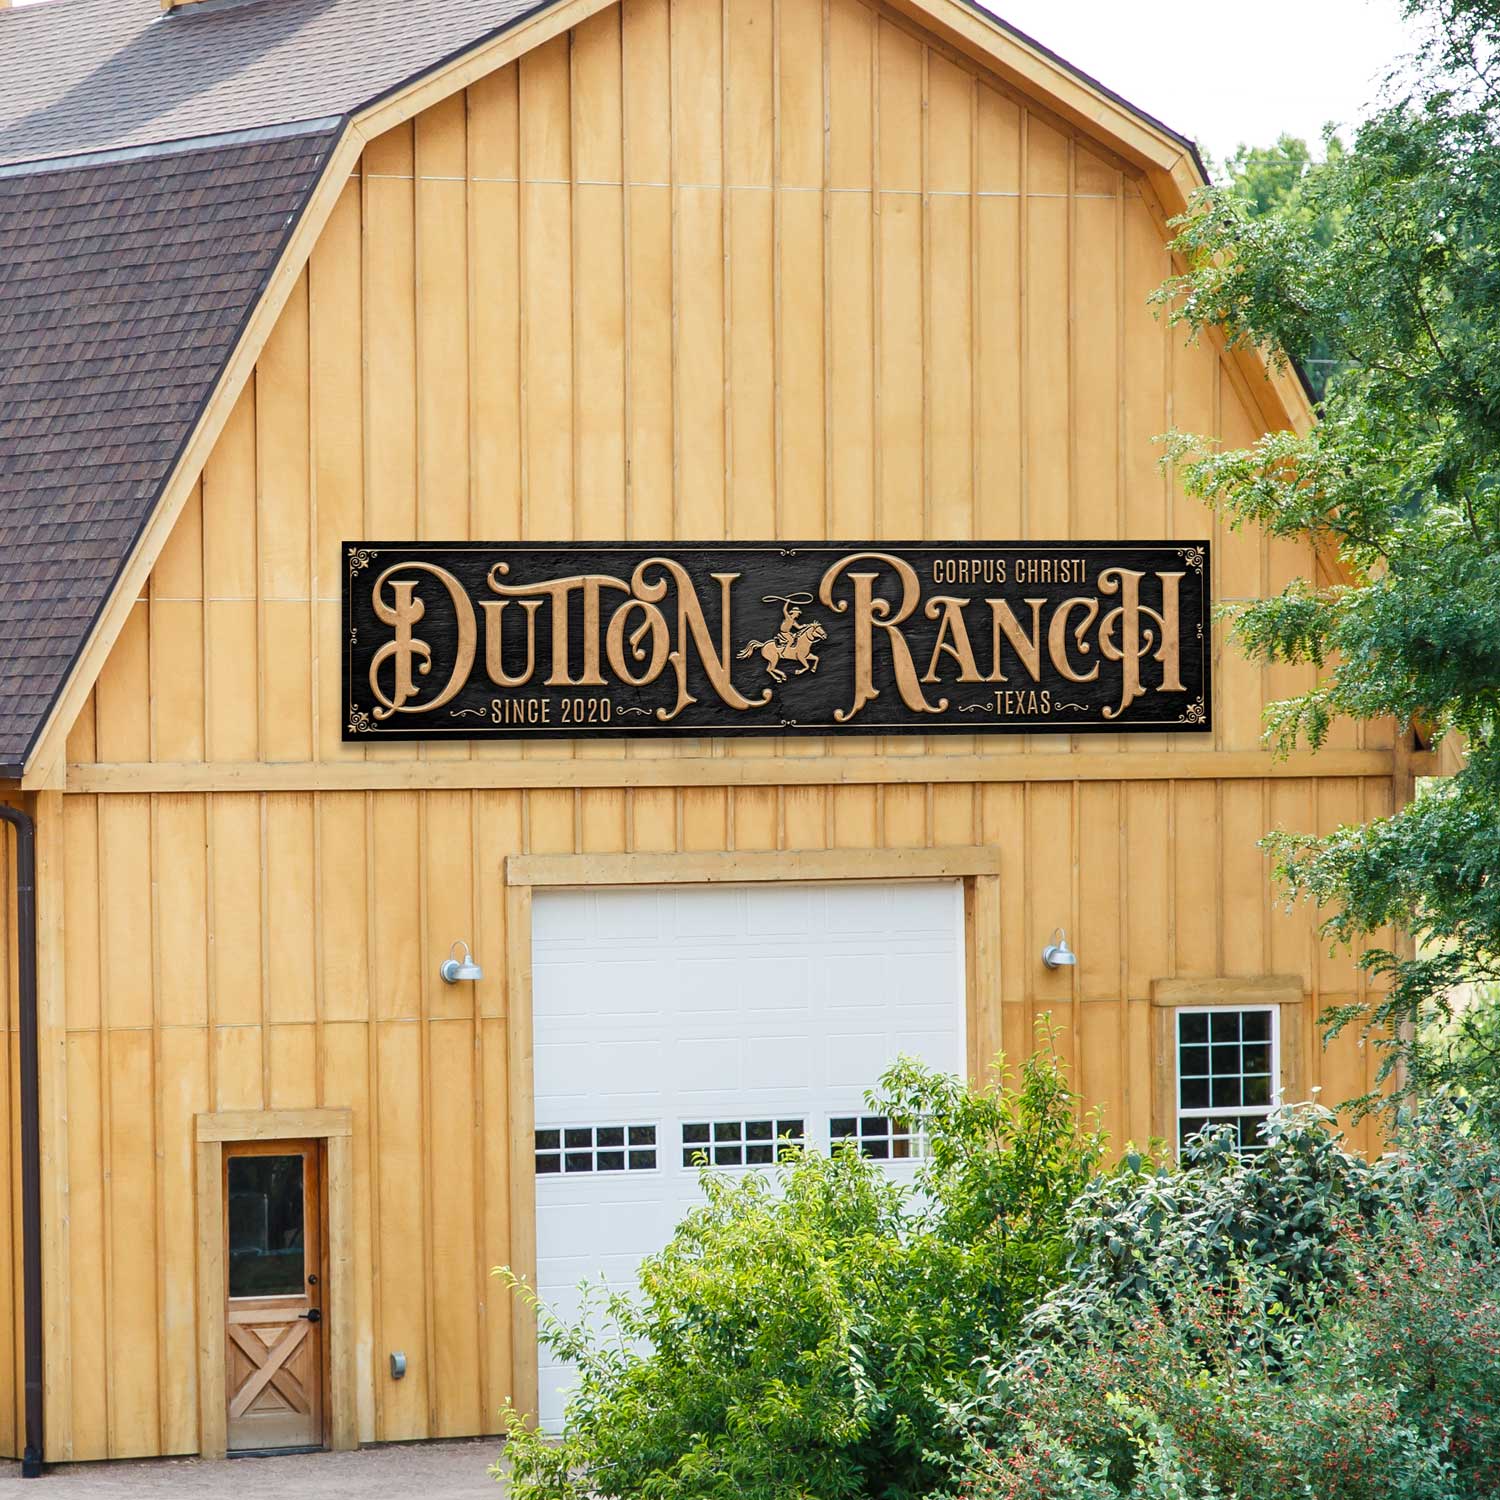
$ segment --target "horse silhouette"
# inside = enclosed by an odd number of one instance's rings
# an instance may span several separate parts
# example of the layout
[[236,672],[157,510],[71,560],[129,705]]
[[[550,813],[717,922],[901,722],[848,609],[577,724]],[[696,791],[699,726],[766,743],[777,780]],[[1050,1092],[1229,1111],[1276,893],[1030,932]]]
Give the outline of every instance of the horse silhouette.
[[811,649],[813,645],[827,639],[827,633],[820,623],[812,622],[793,630],[791,642],[783,646],[777,637],[766,640],[752,639],[737,655],[737,659],[745,659],[758,649],[766,663],[769,674],[780,684],[788,681],[787,674],[778,668],[778,663],[795,662],[799,664],[796,676],[817,670],[820,658]]

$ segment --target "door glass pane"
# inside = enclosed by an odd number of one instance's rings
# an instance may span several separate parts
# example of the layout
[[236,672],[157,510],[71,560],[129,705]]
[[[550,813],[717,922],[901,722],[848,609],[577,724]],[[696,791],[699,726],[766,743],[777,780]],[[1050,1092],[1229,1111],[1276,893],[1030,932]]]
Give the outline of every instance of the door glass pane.
[[305,1293],[303,1158],[301,1154],[230,1157],[228,1162],[229,1290],[230,1297],[299,1295]]

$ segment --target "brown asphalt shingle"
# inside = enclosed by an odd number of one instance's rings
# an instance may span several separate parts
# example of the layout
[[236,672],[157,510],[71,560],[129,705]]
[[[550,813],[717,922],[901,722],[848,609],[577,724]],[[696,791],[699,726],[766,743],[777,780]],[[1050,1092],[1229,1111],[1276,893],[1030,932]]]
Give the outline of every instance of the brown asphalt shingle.
[[0,12],[0,163],[149,144],[347,114],[536,10],[546,9],[553,0],[201,0],[164,16],[159,0],[46,0]]
[[107,165],[0,178],[0,766],[21,762],[152,506],[336,137],[324,132],[259,144],[227,146]]
[[39,5],[0,11],[0,777],[16,776],[211,392],[349,113],[540,7],[538,0],[206,0],[164,17],[158,0],[45,0]]

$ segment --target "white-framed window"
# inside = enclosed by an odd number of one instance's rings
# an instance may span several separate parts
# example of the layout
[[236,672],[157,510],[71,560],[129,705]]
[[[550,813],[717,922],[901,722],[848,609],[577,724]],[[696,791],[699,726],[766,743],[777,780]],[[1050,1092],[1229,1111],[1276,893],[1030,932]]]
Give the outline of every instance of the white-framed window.
[[535,1169],[538,1176],[657,1170],[657,1126],[653,1122],[599,1125],[539,1127],[534,1131]]
[[1176,1114],[1178,1150],[1204,1128],[1222,1123],[1236,1127],[1241,1149],[1257,1149],[1264,1145],[1258,1131],[1280,1092],[1279,1006],[1233,1006],[1181,1007],[1175,1011]]
[[855,1144],[863,1156],[876,1160],[903,1160],[924,1158],[929,1155],[929,1143],[920,1121],[894,1120],[887,1116],[867,1115],[842,1115],[829,1118],[830,1150],[836,1150],[844,1144]]
[[782,1160],[791,1149],[807,1147],[806,1122],[800,1118],[764,1118],[684,1122],[682,1126],[682,1166],[694,1170],[705,1164],[716,1167],[764,1166]]

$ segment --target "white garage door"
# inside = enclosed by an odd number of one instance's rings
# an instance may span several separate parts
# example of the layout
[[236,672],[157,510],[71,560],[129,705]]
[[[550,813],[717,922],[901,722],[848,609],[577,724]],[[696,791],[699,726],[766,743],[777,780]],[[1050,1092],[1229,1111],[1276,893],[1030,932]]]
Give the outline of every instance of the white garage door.
[[[964,1067],[964,941],[962,883],[928,881],[537,892],[533,907],[538,1288],[543,1300],[566,1319],[577,1310],[577,1283],[604,1275],[613,1287],[629,1288],[640,1258],[664,1245],[682,1214],[701,1200],[693,1158],[701,1150],[730,1171],[770,1163],[776,1138],[790,1134],[825,1152],[831,1139],[854,1132],[870,1154],[896,1162],[909,1157],[909,1144],[864,1110],[864,1093],[901,1052],[955,1073]],[[541,1352],[540,1417],[548,1429],[559,1428],[570,1370]]]

